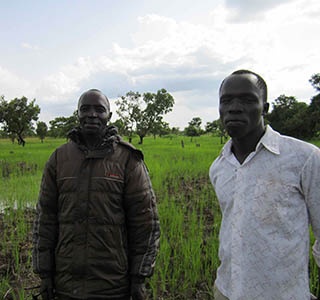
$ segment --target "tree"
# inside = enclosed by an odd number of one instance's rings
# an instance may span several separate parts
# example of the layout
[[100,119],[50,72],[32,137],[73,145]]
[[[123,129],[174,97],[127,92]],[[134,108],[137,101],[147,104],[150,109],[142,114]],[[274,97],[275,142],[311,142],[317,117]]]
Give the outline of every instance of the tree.
[[138,135],[140,139],[139,143],[142,144],[143,143],[143,139],[151,130],[153,126],[157,123],[162,122],[163,115],[171,111],[174,104],[174,99],[165,89],[157,90],[157,93],[144,93],[142,97],[138,92],[130,92],[116,101],[118,108],[117,112],[123,122],[132,136],[135,128]]
[[141,102],[141,97],[140,93],[131,91],[126,94],[126,96],[123,96],[115,102],[118,107],[117,111],[116,111],[120,118],[124,127],[124,132],[128,135],[129,139],[129,143],[130,142],[132,141],[132,137],[134,133],[136,121],[140,112],[142,103]]
[[194,126],[199,132],[201,129],[201,125],[202,121],[200,117],[194,117],[189,123],[190,126]]
[[0,129],[0,138],[8,138],[9,137],[8,133],[3,130]]
[[179,127],[172,127],[171,129],[171,133],[175,135],[177,135],[181,134],[180,129]]
[[170,134],[171,130],[169,126],[169,123],[167,122],[162,121],[161,124],[160,128],[159,126],[159,131],[158,133],[160,137]]
[[194,137],[195,136],[200,136],[202,133],[201,125],[202,121],[200,117],[195,117],[187,124],[189,124],[188,127],[185,128],[185,134],[188,136]]
[[311,98],[311,102],[308,108],[308,116],[310,124],[310,128],[312,137],[319,136],[320,134],[320,92],[319,94]]
[[312,137],[312,133],[310,129],[310,121],[308,117],[308,105],[304,102],[298,102],[296,103],[295,103],[292,109],[292,117],[287,120],[285,128],[286,131],[285,134],[302,139],[308,139]]
[[117,127],[118,131],[118,133],[122,136],[127,136],[128,134],[127,130],[126,129],[125,125],[121,119],[117,119],[115,122],[111,122],[108,124],[116,127]]
[[140,115],[140,119],[137,123],[137,133],[140,138],[140,144],[143,144],[143,139],[151,129],[154,123],[161,123],[163,115],[171,111],[174,104],[174,98],[164,89],[160,89],[162,90],[158,90],[156,94],[152,93],[145,93],[143,96],[143,100],[146,105],[146,107]]
[[219,120],[214,120],[216,121],[208,122],[206,123],[205,128],[205,132],[208,133],[214,133],[214,135],[217,131],[218,127],[217,121]]
[[211,122],[207,122],[205,127],[205,131],[208,133],[210,132],[214,134],[215,135],[220,136],[220,141],[222,145],[227,137],[227,133],[222,123],[220,117],[219,119]]
[[291,117],[292,119],[294,103],[298,103],[297,102],[296,98],[292,96],[280,95],[276,100],[275,98],[275,103],[273,104],[273,108],[271,113],[268,113],[265,117],[265,119],[269,121],[270,125],[276,130],[283,134],[287,134],[287,122]]
[[320,92],[320,73],[316,73],[318,74],[314,74],[312,75],[310,80],[309,81],[314,88],[319,92]]
[[312,133],[310,129],[310,121],[308,117],[308,105],[303,102],[298,102],[295,97],[291,96],[280,95],[275,101],[273,108],[271,113],[267,114],[266,119],[274,129],[285,135],[292,136],[298,138],[308,138],[312,137]]
[[75,127],[79,126],[77,111],[73,111],[75,112],[69,117],[58,117],[53,120],[49,121],[50,126],[49,135],[55,138],[60,137],[66,137],[68,132]]
[[[319,136],[320,134],[320,93],[319,93],[311,98],[311,102],[308,108],[308,115],[310,122],[310,126],[312,134],[312,136]],[[318,92],[320,92],[320,73],[318,73],[313,75],[309,81],[316,90]]]
[[161,120],[162,121],[156,122],[154,123],[150,130],[150,132],[154,137],[155,140],[156,136],[157,135],[162,136],[170,133],[169,123],[165,122]]
[[190,126],[189,124],[189,126],[185,128],[185,135],[192,137],[197,136],[199,136],[200,135],[197,130],[194,126]]
[[28,130],[32,129],[32,121],[37,121],[40,110],[39,106],[35,104],[35,98],[28,104],[28,99],[25,97],[20,98],[16,98],[8,102],[2,96],[0,100],[0,122],[4,124],[4,130],[12,136],[16,136],[18,140],[18,143],[24,146],[25,144],[24,136]]
[[36,132],[38,137],[40,138],[42,144],[43,142],[43,141],[47,134],[48,128],[45,122],[40,121],[38,122],[37,123],[37,127]]

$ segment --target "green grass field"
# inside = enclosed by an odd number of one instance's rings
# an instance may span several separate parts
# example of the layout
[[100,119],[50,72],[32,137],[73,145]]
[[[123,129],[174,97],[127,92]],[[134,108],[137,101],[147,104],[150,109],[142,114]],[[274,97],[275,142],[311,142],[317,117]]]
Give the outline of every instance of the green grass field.
[[[212,299],[212,288],[215,278],[215,273],[219,264],[218,255],[218,235],[221,218],[219,206],[208,177],[208,170],[212,162],[218,155],[221,148],[220,139],[209,136],[203,136],[191,139],[186,137],[175,136],[155,139],[149,137],[144,139],[144,145],[137,145],[138,139],[133,139],[133,144],[143,151],[154,189],[157,197],[161,226],[161,246],[154,275],[148,282],[149,291],[153,293],[155,299]],[[55,148],[66,141],[62,139],[46,139],[42,145],[38,139],[27,139],[27,143],[24,148],[7,140],[0,140],[0,207],[2,215],[2,223],[0,223],[0,299],[31,299],[31,292],[35,293],[39,290],[24,290],[38,284],[37,278],[32,274],[31,265],[31,241],[30,234],[32,226],[33,212],[37,199],[42,172],[46,161]],[[311,273],[310,285],[313,292],[317,292],[316,278],[317,274],[315,264],[312,258],[310,265]],[[184,142],[184,148],[180,147],[182,138]]]

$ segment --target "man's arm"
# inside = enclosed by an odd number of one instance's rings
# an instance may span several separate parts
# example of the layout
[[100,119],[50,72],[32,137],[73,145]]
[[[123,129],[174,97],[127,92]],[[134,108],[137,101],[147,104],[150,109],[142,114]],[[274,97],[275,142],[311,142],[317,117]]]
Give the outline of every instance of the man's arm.
[[55,269],[54,256],[54,252],[56,245],[58,232],[57,209],[57,202],[58,194],[56,180],[56,151],[51,156],[45,167],[42,178],[34,223],[33,232],[33,250],[32,255],[33,269],[35,273],[39,274],[40,278],[47,278],[52,277]]
[[124,204],[126,212],[126,218],[128,237],[129,256],[130,268],[130,274],[134,281],[138,282],[140,278],[143,283],[145,277],[150,277],[153,273],[155,262],[159,247],[160,231],[160,227],[158,214],[155,197],[147,170],[142,158],[135,158],[134,156],[129,164],[128,172],[126,175],[126,185],[124,199]]
[[320,210],[320,150],[316,148],[310,156],[303,168],[301,175],[303,193],[304,193],[309,213],[312,230],[317,241],[315,243],[313,247],[313,254],[315,259],[318,266],[320,266]]

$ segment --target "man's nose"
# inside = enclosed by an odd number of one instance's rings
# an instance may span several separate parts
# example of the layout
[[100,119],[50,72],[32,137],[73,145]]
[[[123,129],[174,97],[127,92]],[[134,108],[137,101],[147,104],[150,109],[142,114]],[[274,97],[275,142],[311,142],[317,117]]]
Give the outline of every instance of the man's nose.
[[90,109],[88,115],[90,117],[97,117],[97,114],[95,110],[94,109]]
[[243,108],[239,100],[239,99],[236,98],[232,100],[228,109],[229,112],[232,113],[241,113],[243,112]]

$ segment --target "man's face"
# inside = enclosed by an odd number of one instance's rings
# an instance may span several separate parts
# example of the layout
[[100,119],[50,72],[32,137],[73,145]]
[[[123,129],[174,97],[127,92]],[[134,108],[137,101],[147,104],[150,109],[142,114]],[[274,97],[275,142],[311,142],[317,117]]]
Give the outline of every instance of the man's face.
[[257,79],[254,75],[248,74],[239,74],[237,75],[232,75],[225,80],[221,89],[219,97],[220,99],[220,103],[219,107],[220,117],[229,135],[234,138],[242,138],[248,136],[252,133],[263,131],[264,126],[263,119],[263,113],[266,113],[268,109],[268,104],[263,102],[262,91],[257,84]]
[[95,92],[89,92],[84,95],[80,100],[78,106],[78,114],[80,125],[82,129],[85,134],[95,135],[99,135],[104,129],[111,116],[109,106],[105,97],[103,94],[93,91]]

